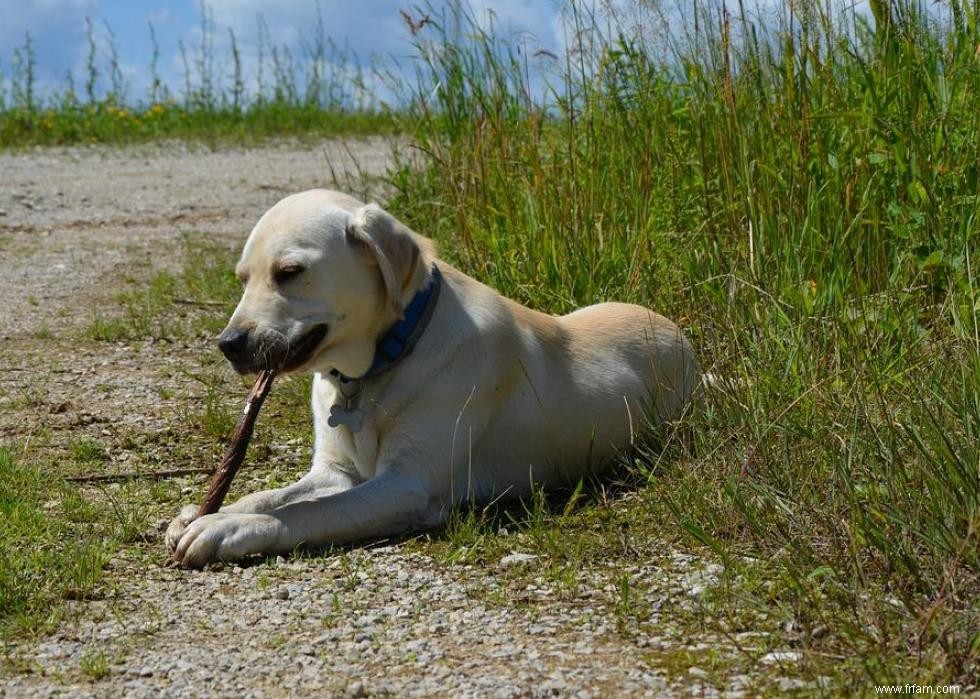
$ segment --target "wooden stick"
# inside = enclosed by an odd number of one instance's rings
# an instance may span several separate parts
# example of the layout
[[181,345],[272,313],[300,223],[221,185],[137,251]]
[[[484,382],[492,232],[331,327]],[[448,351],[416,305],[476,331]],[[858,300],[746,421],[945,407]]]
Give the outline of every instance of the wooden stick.
[[227,493],[234,476],[244,460],[247,448],[253,432],[255,421],[264,401],[270,390],[275,376],[275,370],[265,370],[260,372],[246,400],[244,408],[229,445],[220,464],[214,473],[203,503],[196,517],[214,513],[218,511]]
[[88,474],[66,477],[65,481],[82,483],[89,482],[118,482],[137,479],[158,480],[193,474],[212,473],[213,469],[204,467],[183,468],[138,472],[128,472],[112,474]]

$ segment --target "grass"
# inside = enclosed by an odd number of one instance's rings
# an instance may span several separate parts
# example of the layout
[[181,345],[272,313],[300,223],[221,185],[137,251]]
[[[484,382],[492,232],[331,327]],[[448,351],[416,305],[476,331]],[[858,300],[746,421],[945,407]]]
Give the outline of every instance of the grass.
[[281,103],[257,104],[240,110],[227,107],[204,108],[186,105],[177,101],[136,106],[120,106],[108,100],[89,104],[68,101],[36,109],[14,108],[0,111],[0,149],[39,145],[63,145],[97,143],[123,144],[147,142],[169,139],[200,142],[212,146],[227,144],[251,144],[290,137],[308,139],[394,132],[397,127],[396,118],[384,112],[352,112],[340,110],[325,110],[318,105]]
[[103,567],[118,541],[112,526],[92,521],[93,514],[87,502],[73,494],[61,478],[53,477],[42,466],[15,454],[8,447],[0,447],[0,511],[4,524],[0,531],[0,637],[13,633],[50,629],[59,620],[65,598],[77,599],[87,594],[101,576]]
[[108,313],[101,310],[94,311],[82,334],[89,339],[112,342],[145,339],[164,340],[187,336],[198,336],[220,330],[222,319],[218,313],[202,313],[202,309],[233,308],[240,287],[233,273],[232,257],[228,249],[206,241],[184,237],[181,242],[181,252],[187,261],[179,274],[169,270],[157,270],[148,282],[127,278],[128,289],[116,293],[117,308]]
[[84,654],[80,661],[80,670],[83,675],[93,681],[97,681],[107,677],[110,673],[108,656],[102,651],[98,651]]
[[69,449],[72,456],[77,462],[94,463],[102,462],[105,457],[104,447],[96,441],[85,437],[72,439],[69,443]]
[[[803,653],[809,671],[864,681],[913,676],[939,682],[974,678],[980,659],[980,510],[980,340],[977,284],[980,79],[975,51],[980,35],[976,6],[954,1],[944,16],[929,13],[917,3],[880,2],[872,19],[828,3],[799,11],[783,8],[782,23],[764,25],[712,2],[697,4],[698,23],[667,31],[662,45],[635,40],[580,10],[570,18],[580,45],[543,98],[528,82],[526,53],[464,16],[465,39],[453,43],[450,18],[434,21],[416,43],[423,58],[412,133],[426,159],[395,174],[394,212],[444,243],[443,248],[464,270],[528,305],[557,313],[612,298],[648,305],[678,320],[690,335],[705,367],[724,379],[680,432],[630,465],[643,503],[623,505],[641,539],[681,533],[737,571],[745,555],[764,563],[713,606],[719,620],[745,609],[767,610],[802,631],[784,639]],[[532,548],[554,559],[603,556],[616,527],[601,523],[593,539],[595,505],[569,517],[549,514],[546,526],[530,525]],[[493,530],[466,519],[449,529],[450,561],[499,554]],[[660,27],[654,8],[645,26]]]

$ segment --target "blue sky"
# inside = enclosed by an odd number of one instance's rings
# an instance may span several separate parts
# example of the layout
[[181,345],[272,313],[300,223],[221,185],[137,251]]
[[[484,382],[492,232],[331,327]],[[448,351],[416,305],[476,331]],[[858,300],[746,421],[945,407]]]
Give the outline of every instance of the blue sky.
[[[13,51],[24,43],[25,33],[30,32],[36,58],[38,83],[43,92],[64,87],[70,70],[80,93],[85,73],[87,47],[85,17],[93,19],[99,46],[99,64],[104,78],[107,61],[107,23],[116,37],[120,65],[129,88],[130,97],[142,98],[150,82],[151,45],[147,23],[153,22],[160,48],[160,74],[174,90],[181,87],[183,71],[178,46],[182,40],[190,52],[201,43],[201,8],[195,0],[0,0],[0,68],[9,80]],[[231,72],[228,44],[228,28],[233,29],[241,47],[246,70],[254,69],[258,16],[262,16],[274,44],[287,46],[301,59],[303,41],[309,39],[317,16],[317,0],[210,0],[207,4],[214,19],[215,71],[226,76]],[[398,10],[412,10],[413,3],[390,0],[319,0],[326,33],[341,46],[349,46],[363,64],[370,63],[372,56],[406,56],[410,54],[409,34]],[[560,40],[559,14],[554,0],[470,0],[475,13],[485,19],[491,7],[499,26],[522,33],[532,45],[553,50]]]

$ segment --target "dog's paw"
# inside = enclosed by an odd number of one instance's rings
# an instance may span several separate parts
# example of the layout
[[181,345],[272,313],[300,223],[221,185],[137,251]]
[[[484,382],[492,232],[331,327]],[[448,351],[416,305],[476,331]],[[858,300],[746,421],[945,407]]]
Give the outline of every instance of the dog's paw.
[[275,550],[279,536],[280,522],[269,515],[240,513],[224,513],[220,512],[195,519],[186,525],[172,552],[172,558],[182,566],[197,568],[216,561],[231,561],[253,553],[270,553]]
[[172,554],[175,550],[179,541],[188,525],[196,516],[199,510],[198,506],[192,505],[187,505],[182,508],[180,514],[171,521],[166,531],[165,538],[168,552]]

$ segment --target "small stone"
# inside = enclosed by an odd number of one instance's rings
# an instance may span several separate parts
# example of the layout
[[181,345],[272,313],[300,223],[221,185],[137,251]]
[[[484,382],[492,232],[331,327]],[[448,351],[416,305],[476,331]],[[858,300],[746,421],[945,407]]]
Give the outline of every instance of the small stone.
[[693,666],[688,669],[687,674],[692,677],[698,678],[702,679],[707,677],[708,675],[707,671],[697,666]]
[[732,689],[740,689],[747,687],[751,684],[751,678],[747,675],[739,674],[732,676],[729,680],[729,687]]
[[281,600],[288,600],[290,596],[289,590],[285,586],[278,589],[276,594],[277,598]]
[[501,568],[506,569],[516,566],[529,564],[538,558],[536,555],[524,553],[518,553],[514,552],[501,558],[499,564]]
[[799,679],[793,678],[779,677],[777,681],[779,687],[782,692],[789,692],[804,689],[810,686],[809,683]]
[[774,664],[790,662],[799,662],[802,658],[802,653],[791,651],[775,651],[767,654],[761,658],[761,662],[765,664]]
[[347,688],[346,692],[347,696],[355,699],[359,699],[368,696],[363,682],[359,681],[353,681]]
[[905,604],[899,599],[893,595],[885,596],[885,602],[891,606],[895,609],[901,612],[907,611]]

